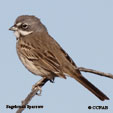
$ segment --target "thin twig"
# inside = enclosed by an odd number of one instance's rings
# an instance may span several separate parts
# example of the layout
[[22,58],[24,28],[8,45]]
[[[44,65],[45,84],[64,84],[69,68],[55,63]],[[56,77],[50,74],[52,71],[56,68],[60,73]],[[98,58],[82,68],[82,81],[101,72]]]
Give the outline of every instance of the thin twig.
[[82,67],[81,67],[76,68],[80,70],[80,71],[92,73],[98,75],[106,77],[111,78],[113,79],[113,74],[101,72],[96,70],[86,68]]
[[[25,100],[23,100],[21,106],[26,106],[30,101],[36,94],[40,90],[41,87],[44,86],[44,85],[48,80],[47,78],[43,78],[39,81],[36,83],[37,87],[34,88],[34,90],[31,91],[25,99]],[[16,113],[22,113],[23,110],[25,109],[25,107],[22,108],[19,108]],[[38,87],[38,86],[40,86]],[[40,88],[39,88],[40,87]]]

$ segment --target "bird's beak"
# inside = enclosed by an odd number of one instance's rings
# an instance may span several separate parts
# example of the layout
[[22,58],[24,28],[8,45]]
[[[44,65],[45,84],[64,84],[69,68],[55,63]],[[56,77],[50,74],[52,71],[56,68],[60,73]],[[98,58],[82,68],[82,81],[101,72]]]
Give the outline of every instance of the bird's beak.
[[14,31],[18,30],[17,29],[17,27],[15,26],[13,26],[9,28],[9,30]]

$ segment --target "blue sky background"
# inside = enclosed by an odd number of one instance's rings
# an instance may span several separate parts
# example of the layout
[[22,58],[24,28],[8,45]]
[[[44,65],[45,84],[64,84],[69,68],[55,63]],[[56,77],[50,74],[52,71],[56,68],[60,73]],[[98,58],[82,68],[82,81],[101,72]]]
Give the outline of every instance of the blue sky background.
[[[113,0],[52,0],[7,0],[0,0],[0,24],[1,28],[0,33],[1,34],[0,41],[0,76],[1,74],[0,83],[0,113],[15,113],[16,109],[12,110],[6,109],[6,105],[20,105],[21,101],[25,98],[30,91],[33,84],[38,81],[42,77],[35,76],[31,73],[26,70],[19,60],[16,51],[15,47],[16,43],[16,39],[13,33],[8,30],[9,27],[12,26],[17,16],[24,14],[34,15],[42,19],[41,20],[47,28],[51,36],[55,38],[58,42],[69,54],[78,66],[81,66],[98,70],[105,72],[113,73]],[[73,113],[77,112],[82,113],[113,113],[113,79],[106,78],[91,74],[87,73],[83,73],[83,75],[105,93],[111,100],[102,102],[76,81],[71,78],[67,78],[67,80],[62,79],[58,78],[56,79],[54,84],[48,82],[43,88],[42,96],[36,96],[31,100],[30,105],[42,105],[45,107],[42,109],[32,109],[30,110],[26,109],[23,113],[37,113],[35,112],[42,113]],[[92,110],[94,109],[89,110],[87,106],[99,106],[97,105],[103,106],[107,106],[110,108],[107,110]]]

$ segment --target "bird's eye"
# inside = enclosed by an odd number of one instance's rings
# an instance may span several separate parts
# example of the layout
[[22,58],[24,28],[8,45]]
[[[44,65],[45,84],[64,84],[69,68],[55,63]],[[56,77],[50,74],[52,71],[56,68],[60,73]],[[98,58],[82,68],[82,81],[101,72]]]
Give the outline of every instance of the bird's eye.
[[26,23],[22,24],[22,28],[25,29],[29,28],[28,27],[28,24],[24,24]]

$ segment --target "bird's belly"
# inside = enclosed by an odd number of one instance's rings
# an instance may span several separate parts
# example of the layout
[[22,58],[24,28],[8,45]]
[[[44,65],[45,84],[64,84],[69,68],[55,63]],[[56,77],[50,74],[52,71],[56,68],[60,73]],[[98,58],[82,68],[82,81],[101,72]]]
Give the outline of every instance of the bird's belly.
[[35,66],[32,61],[28,60],[29,59],[22,57],[24,56],[20,56],[20,59],[24,65],[28,70],[34,74],[42,76],[46,76],[50,73],[48,72],[39,66]]

